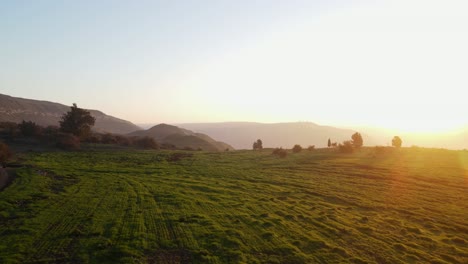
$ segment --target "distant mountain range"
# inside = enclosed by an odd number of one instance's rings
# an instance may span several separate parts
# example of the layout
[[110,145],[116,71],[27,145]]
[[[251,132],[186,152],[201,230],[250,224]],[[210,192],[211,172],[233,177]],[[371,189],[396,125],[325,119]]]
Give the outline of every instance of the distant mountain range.
[[468,128],[462,129],[456,132],[448,133],[429,133],[425,134],[417,133],[400,133],[384,129],[376,128],[363,127],[352,129],[345,129],[328,126],[323,126],[308,122],[278,123],[268,124],[264,123],[244,122],[229,122],[225,123],[202,123],[178,124],[180,127],[192,130],[196,132],[204,133],[214,138],[227,142],[237,149],[251,149],[254,141],[261,138],[264,147],[276,147],[291,148],[295,144],[299,144],[305,147],[312,145],[319,147],[325,147],[329,138],[334,142],[340,143],[345,140],[350,140],[353,133],[360,132],[363,137],[365,146],[376,146],[374,145],[391,146],[392,137],[397,135],[402,138],[404,147],[415,146],[437,148],[460,149],[468,149]]
[[[0,94],[0,122],[11,122],[20,123],[24,120],[34,122],[39,125],[43,126],[47,126],[51,125],[58,126],[62,115],[70,110],[70,106],[52,102],[20,98]],[[106,132],[119,134],[123,134],[142,129],[131,122],[107,115],[97,110],[89,110],[92,116],[96,118],[96,121],[93,130],[100,132]]]
[[264,123],[242,122],[228,122],[226,123],[203,123],[179,124],[178,126],[198,132],[207,134],[212,137],[228,143],[237,149],[251,149],[253,142],[260,138],[263,142],[263,147],[275,147],[292,148],[295,144],[299,144],[305,147],[312,145],[319,147],[326,147],[329,137],[333,143],[351,139],[351,135],[357,131],[349,129],[343,129],[327,126],[323,126],[308,122],[280,123],[268,124]]
[[201,149],[207,151],[218,151],[233,150],[234,148],[226,143],[217,141],[213,139],[207,135],[200,133],[196,133],[186,129],[181,128],[171,125],[164,124],[160,124],[150,128],[147,130],[141,130],[137,131],[127,134],[129,136],[135,136],[142,137],[146,136],[154,138],[158,142],[164,144],[170,144],[175,146],[178,148],[184,148]]
[[[143,130],[138,126],[128,121],[107,115],[97,110],[88,110],[97,119],[93,129],[98,132],[106,132],[118,134],[126,134],[134,136],[149,136],[155,138],[158,142],[172,144],[180,148],[189,147],[196,149],[200,148],[205,150],[216,151],[228,149],[251,149],[254,141],[261,138],[264,147],[277,147],[290,148],[297,143],[305,147],[312,145],[319,147],[325,147],[329,138],[334,142],[341,142],[345,140],[350,140],[353,133],[359,131],[364,139],[364,145],[370,146],[377,145],[390,145],[392,136],[399,135],[403,140],[403,146],[410,146],[415,145],[423,147],[434,147],[454,149],[468,149],[468,127],[452,133],[433,133],[424,135],[418,134],[392,132],[384,129],[372,128],[345,129],[328,126],[323,126],[308,122],[280,123],[269,124],[265,123],[245,122],[205,123],[177,124],[178,127],[164,124],[157,125],[147,130]],[[32,121],[42,126],[54,125],[58,127],[61,116],[68,111],[70,107],[59,103],[19,98],[0,94],[0,122],[8,121],[18,123],[24,121]]]

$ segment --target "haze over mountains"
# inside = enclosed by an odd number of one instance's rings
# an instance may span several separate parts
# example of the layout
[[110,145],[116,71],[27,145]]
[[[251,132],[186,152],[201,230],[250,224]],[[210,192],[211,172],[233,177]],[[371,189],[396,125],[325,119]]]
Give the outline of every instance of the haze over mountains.
[[[345,140],[349,140],[352,134],[357,131],[363,135],[365,145],[369,146],[378,145],[391,145],[391,138],[396,135],[402,137],[404,146],[414,146],[459,149],[468,149],[468,128],[461,129],[450,133],[404,133],[371,127],[351,128],[339,128],[328,126],[323,126],[309,122],[275,123],[237,122],[211,123],[195,123],[177,124],[179,127],[162,124],[145,131],[138,126],[128,121],[107,115],[97,110],[89,110],[96,119],[94,130],[98,132],[103,132],[154,137],[160,143],[172,144],[180,148],[188,147],[198,149],[218,151],[228,149],[251,149],[254,141],[258,139],[262,139],[264,147],[277,147],[290,148],[295,144],[299,144],[305,147],[312,145],[319,147],[325,147],[329,137],[334,142],[341,142]],[[0,94],[0,122],[8,121],[18,123],[24,121],[32,121],[42,126],[52,125],[57,126],[62,115],[70,109],[70,107],[59,103],[20,98]],[[145,128],[151,125],[140,125]]]
[[[50,126],[48,125],[58,126],[61,116],[65,113],[70,110],[70,106],[52,102],[20,98],[6,95],[0,93],[0,122],[11,122],[20,123],[23,121],[32,121],[41,126]],[[89,110],[92,116],[96,118],[96,121],[93,129],[98,132],[105,132],[123,134],[142,129],[129,121],[128,121],[104,114],[103,112],[96,110]]]
[[349,140],[354,131],[350,129],[343,129],[327,126],[322,126],[308,122],[282,123],[275,123],[271,124],[248,122],[229,122],[225,123],[203,123],[179,124],[180,127],[207,134],[214,138],[227,142],[237,149],[251,149],[254,141],[260,138],[263,142],[263,147],[276,147],[291,148],[294,144],[299,144],[305,147],[312,145],[319,147],[325,147],[329,138],[334,142],[341,142],[345,140]]
[[290,148],[295,144],[299,144],[305,147],[312,145],[319,147],[325,147],[329,138],[334,142],[340,143],[345,140],[350,140],[353,133],[357,131],[362,134],[364,141],[364,145],[369,146],[381,145],[384,146],[390,146],[392,137],[398,135],[403,139],[403,146],[413,146],[456,149],[468,149],[468,129],[463,129],[450,133],[429,133],[425,134],[417,133],[405,133],[378,128],[362,127],[354,129],[348,128],[339,128],[328,126],[322,126],[314,123],[308,122],[276,123],[271,124],[265,123],[239,122],[228,122],[226,123],[200,123],[178,124],[178,126],[198,132],[204,133],[214,138],[227,142],[237,149],[251,149],[253,143],[257,138],[262,139],[264,147],[277,147]]

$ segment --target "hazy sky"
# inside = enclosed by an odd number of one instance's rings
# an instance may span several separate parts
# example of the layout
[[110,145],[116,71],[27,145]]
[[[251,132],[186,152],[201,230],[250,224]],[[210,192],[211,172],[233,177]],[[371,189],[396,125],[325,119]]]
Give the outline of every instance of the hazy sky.
[[14,1],[0,0],[0,93],[69,104],[75,102],[81,107],[101,110],[106,113],[138,123],[168,122],[257,121],[261,122],[306,121],[338,126],[379,126],[415,131],[431,131],[451,129],[468,125],[467,95],[468,87],[468,0],[314,1],[285,0],[187,1],[83,1]]

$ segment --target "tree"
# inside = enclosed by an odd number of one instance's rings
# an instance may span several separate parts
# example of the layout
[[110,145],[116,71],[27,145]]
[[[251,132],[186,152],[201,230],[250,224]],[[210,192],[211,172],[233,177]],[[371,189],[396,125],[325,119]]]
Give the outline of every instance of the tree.
[[41,127],[39,126],[35,123],[31,121],[25,121],[23,120],[18,126],[19,130],[20,130],[22,135],[27,137],[31,137],[39,135],[41,131]]
[[257,141],[253,143],[253,150],[258,150],[256,149],[261,150],[263,149],[263,145],[261,144],[263,144],[261,139],[258,139]]
[[362,137],[360,133],[357,132],[353,134],[351,138],[352,138],[352,144],[355,148],[359,148],[362,147],[363,143],[363,141]]
[[328,140],[327,146],[330,147],[331,147],[332,144],[330,138]]
[[91,127],[95,124],[95,117],[91,116],[90,112],[80,108],[74,103],[70,111],[63,115],[60,122],[60,130],[65,133],[70,133],[76,136],[81,138],[85,138],[89,135],[91,131]]
[[294,145],[292,149],[293,153],[298,153],[302,151],[302,147],[298,144]]
[[397,147],[395,148],[400,148],[402,144],[402,141],[400,137],[398,136],[394,136],[392,140],[392,146]]

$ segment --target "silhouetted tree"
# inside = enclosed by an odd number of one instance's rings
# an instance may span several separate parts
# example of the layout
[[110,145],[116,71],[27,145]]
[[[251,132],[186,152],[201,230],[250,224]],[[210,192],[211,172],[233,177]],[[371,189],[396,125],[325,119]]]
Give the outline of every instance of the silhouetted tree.
[[392,146],[399,148],[401,147],[402,143],[402,141],[400,137],[398,136],[394,136],[392,140]]
[[363,146],[363,141],[362,137],[360,133],[357,132],[353,134],[351,138],[352,138],[352,144],[355,148],[359,148]]
[[309,150],[307,151],[311,151],[315,150],[315,145],[310,145],[307,149]]
[[332,144],[330,138],[328,140],[327,146],[330,147],[331,147]]
[[258,139],[257,141],[253,143],[253,150],[262,150],[263,148],[263,144],[261,139]]
[[65,133],[70,133],[78,137],[83,138],[87,137],[91,133],[91,128],[95,123],[95,118],[91,116],[90,112],[80,108],[74,103],[70,111],[63,115],[60,124],[60,130]]
[[302,151],[302,147],[298,144],[294,145],[292,149],[293,153],[298,153]]

